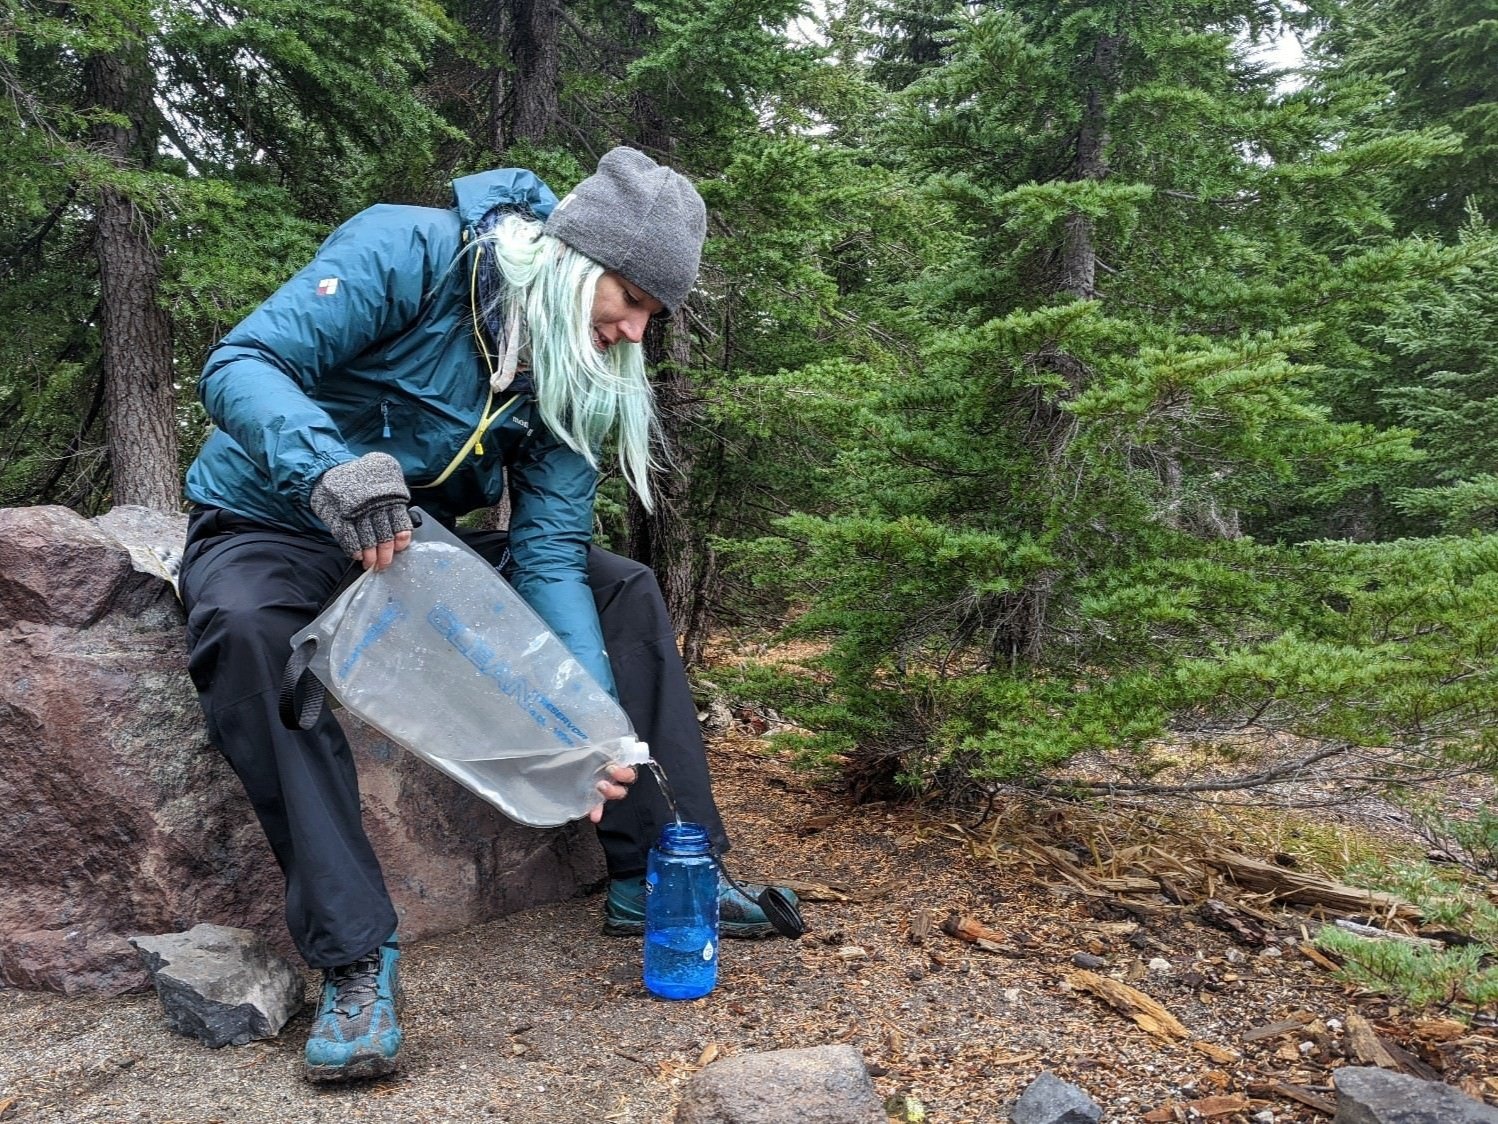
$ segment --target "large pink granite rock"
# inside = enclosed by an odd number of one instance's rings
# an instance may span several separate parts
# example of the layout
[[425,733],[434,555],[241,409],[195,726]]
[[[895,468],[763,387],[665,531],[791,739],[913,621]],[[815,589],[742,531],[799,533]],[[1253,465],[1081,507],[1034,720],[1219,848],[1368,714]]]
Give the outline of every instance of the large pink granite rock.
[[[280,874],[232,771],[209,743],[186,669],[182,611],[167,575],[181,548],[186,519],[129,507],[89,521],[64,507],[0,509],[0,776],[0,983],[29,989],[114,993],[148,985],[148,978],[126,935],[184,930],[204,921],[256,930],[289,955]],[[447,778],[352,720],[346,720],[360,771],[367,829],[384,867],[406,939],[445,932],[576,893],[604,875],[601,853],[585,825],[540,832],[514,824]]]

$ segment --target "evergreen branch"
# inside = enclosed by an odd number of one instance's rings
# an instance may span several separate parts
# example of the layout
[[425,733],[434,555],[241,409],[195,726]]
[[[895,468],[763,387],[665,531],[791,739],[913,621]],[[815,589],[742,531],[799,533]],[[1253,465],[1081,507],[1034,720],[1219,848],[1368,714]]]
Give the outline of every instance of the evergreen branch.
[[77,181],[70,183],[63,198],[49,213],[40,226],[19,245],[13,254],[6,258],[0,269],[0,278],[6,277],[20,262],[23,258],[39,250],[41,245],[76,196],[79,188]]

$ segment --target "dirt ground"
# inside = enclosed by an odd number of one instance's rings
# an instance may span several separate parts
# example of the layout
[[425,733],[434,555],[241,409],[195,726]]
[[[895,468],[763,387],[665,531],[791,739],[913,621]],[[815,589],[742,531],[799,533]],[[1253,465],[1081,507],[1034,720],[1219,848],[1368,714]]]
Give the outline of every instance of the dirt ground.
[[[1134,829],[1063,805],[1006,806],[979,829],[932,821],[909,807],[848,804],[796,774],[749,731],[740,729],[714,742],[711,761],[737,846],[730,861],[737,874],[791,879],[806,888],[806,937],[724,944],[719,987],[701,1001],[669,1002],[651,998],[640,985],[641,941],[603,936],[600,897],[570,901],[405,948],[405,1066],[401,1077],[356,1089],[317,1089],[298,1076],[307,1012],[273,1041],[214,1051],[168,1031],[154,994],[98,1001],[0,990],[0,1119],[61,1122],[466,1121],[651,1124],[668,1121],[686,1079],[716,1058],[749,1051],[849,1042],[862,1052],[896,1120],[916,1119],[917,1101],[933,1124],[1005,1121],[1012,1101],[1043,1068],[1088,1089],[1110,1122],[1189,1120],[1301,1122],[1329,1120],[1332,1069],[1358,1054],[1351,1029],[1367,1027],[1401,1068],[1434,1075],[1498,1102],[1498,1035],[1489,1019],[1465,1027],[1434,1012],[1414,1014],[1343,984],[1300,947],[1319,922],[1242,891],[1231,900],[1260,936],[1211,927],[1188,895],[1131,891],[1118,855],[1178,854],[1204,841],[1197,825],[1163,818]],[[1182,1024],[1184,1038],[1156,1025],[1153,1033],[1097,995],[1096,977],[1134,988]],[[969,942],[942,931],[947,918],[967,919]]]

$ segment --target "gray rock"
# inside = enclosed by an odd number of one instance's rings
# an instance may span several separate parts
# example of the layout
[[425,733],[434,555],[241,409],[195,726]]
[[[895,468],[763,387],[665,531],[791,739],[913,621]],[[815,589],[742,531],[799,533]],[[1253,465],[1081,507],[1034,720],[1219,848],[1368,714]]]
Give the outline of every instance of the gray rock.
[[199,1039],[208,1046],[243,1045],[254,1040],[274,1037],[304,1003],[305,981],[301,971],[271,949],[262,937],[247,930],[201,923],[186,932],[128,938],[139,951],[166,1012],[168,1024],[175,1032]]
[[1103,1110],[1084,1090],[1057,1077],[1049,1071],[1042,1071],[1021,1095],[1010,1111],[1011,1124],[1098,1124]]
[[1333,1124],[1498,1124],[1498,1111],[1447,1085],[1373,1067],[1343,1067],[1335,1070],[1333,1075],[1337,1093],[1337,1110]]
[[769,1051],[732,1056],[712,1064],[691,1078],[676,1109],[674,1124],[780,1124],[791,1119],[800,1124],[885,1124],[887,1119],[859,1051],[850,1045]]
[[[261,932],[284,955],[295,956],[284,926],[283,879],[228,762],[210,745],[186,667],[183,611],[169,578],[183,541],[184,518],[125,507],[91,521],[64,507],[0,508],[0,648],[6,659],[0,694],[0,968],[0,986],[110,995],[151,985],[128,934],[180,931],[200,921]],[[519,826],[442,774],[341,713],[358,765],[366,828],[380,860],[407,940],[445,933],[571,895],[605,877],[601,852],[586,823],[544,832]]]

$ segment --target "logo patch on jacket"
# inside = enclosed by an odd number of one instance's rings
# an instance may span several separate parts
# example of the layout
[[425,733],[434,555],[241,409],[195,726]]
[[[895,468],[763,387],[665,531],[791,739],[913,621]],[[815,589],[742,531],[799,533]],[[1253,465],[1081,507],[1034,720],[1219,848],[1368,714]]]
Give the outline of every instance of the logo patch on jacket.
[[336,277],[323,278],[318,282],[316,292],[318,296],[330,296],[335,295],[339,287],[340,279]]

